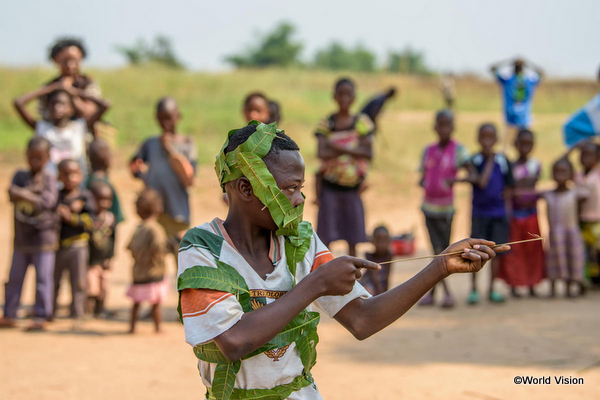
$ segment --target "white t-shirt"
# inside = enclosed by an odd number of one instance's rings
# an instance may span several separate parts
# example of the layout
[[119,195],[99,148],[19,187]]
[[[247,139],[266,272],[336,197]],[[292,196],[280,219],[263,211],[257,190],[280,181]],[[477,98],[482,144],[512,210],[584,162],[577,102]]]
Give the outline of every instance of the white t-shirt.
[[74,159],[80,163],[84,177],[87,173],[86,150],[86,144],[87,124],[84,119],[71,120],[65,127],[57,127],[50,122],[45,120],[37,121],[35,129],[36,135],[46,138],[51,144],[50,155],[50,161],[47,168],[52,172],[56,174],[58,164],[65,159]]
[[[195,266],[207,266],[216,268],[216,259],[233,267],[244,279],[250,290],[252,308],[257,309],[278,299],[291,289],[293,280],[288,268],[284,248],[284,237],[272,235],[269,255],[274,265],[274,271],[263,280],[236,249],[224,228],[221,220],[217,219],[192,229],[185,236],[201,238],[190,244],[184,241],[179,251],[178,266],[178,275]],[[181,307],[186,340],[192,347],[209,342],[229,329],[239,321],[244,313],[240,304],[234,295],[227,292],[204,289],[188,289],[181,292]],[[240,369],[236,376],[235,388],[248,389],[268,389],[291,382],[294,378],[302,374],[303,366],[294,342],[290,346],[272,350],[241,361]],[[297,281],[301,280],[317,267],[333,259],[332,254],[314,233],[309,248],[303,261],[298,263],[296,274]],[[353,290],[347,295],[321,297],[309,307],[309,311],[323,312],[332,317],[348,303],[357,298],[367,298],[371,295],[357,282]],[[307,400],[322,399],[315,385],[310,385],[290,394],[289,399]],[[198,367],[204,385],[210,388],[216,365],[199,360]],[[209,248],[204,243],[217,243]]]

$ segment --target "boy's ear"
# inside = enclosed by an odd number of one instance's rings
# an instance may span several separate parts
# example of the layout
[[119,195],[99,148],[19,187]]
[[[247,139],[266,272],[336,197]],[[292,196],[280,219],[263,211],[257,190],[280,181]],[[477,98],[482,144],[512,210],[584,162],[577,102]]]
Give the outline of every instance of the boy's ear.
[[243,201],[248,202],[252,201],[253,191],[250,181],[245,177],[242,177],[237,179],[236,186],[236,192],[238,196]]

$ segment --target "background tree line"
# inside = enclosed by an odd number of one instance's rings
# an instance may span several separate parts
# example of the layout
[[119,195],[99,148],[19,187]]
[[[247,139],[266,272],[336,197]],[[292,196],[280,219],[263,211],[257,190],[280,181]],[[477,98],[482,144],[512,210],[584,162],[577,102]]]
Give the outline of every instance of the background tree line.
[[[383,64],[378,63],[375,53],[362,44],[351,47],[347,47],[338,42],[334,41],[324,48],[318,50],[311,61],[306,62],[301,59],[303,44],[293,38],[296,30],[294,26],[285,22],[280,24],[270,32],[260,34],[256,41],[257,45],[239,53],[227,56],[224,60],[237,68],[298,67],[331,70],[342,70],[362,72],[387,71],[397,73],[417,75],[430,75],[434,72],[427,66],[423,52],[407,47],[398,51],[390,51],[386,60]],[[176,56],[171,42],[167,37],[160,35],[155,38],[154,44],[149,45],[141,39],[133,46],[117,46],[117,50],[127,59],[130,64],[139,65],[150,62],[176,68],[182,68],[183,64]]]

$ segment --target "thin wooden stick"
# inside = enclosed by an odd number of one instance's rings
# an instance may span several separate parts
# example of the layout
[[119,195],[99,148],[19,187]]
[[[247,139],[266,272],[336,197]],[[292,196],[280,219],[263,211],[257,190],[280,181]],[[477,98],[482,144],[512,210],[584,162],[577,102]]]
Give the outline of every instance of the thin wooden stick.
[[[463,254],[465,251],[456,251],[458,252],[444,253],[436,255],[418,256],[420,257],[406,258],[398,259],[385,262],[379,263],[379,265],[383,265],[392,263],[396,262],[415,261],[413,260],[427,259],[454,255]],[[528,233],[535,238],[517,241],[491,246],[491,248],[495,248],[507,245],[521,244],[522,243],[537,241],[544,241],[544,238],[534,234]]]

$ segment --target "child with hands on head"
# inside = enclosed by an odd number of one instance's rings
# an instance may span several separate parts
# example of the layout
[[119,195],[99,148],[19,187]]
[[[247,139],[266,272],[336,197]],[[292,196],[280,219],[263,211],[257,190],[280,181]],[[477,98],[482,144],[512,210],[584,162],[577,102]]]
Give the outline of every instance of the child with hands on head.
[[[318,311],[332,316],[360,340],[367,338],[398,319],[441,279],[455,272],[476,272],[499,252],[509,250],[508,246],[492,249],[493,242],[480,239],[466,239],[449,247],[446,252],[461,251],[460,255],[438,258],[412,279],[374,298],[356,281],[361,277],[363,268],[379,270],[377,263],[349,256],[334,258],[302,216],[304,200],[301,190],[305,177],[304,161],[295,142],[273,125],[251,124],[241,129],[231,131],[215,166],[219,180],[229,199],[230,205],[226,221],[217,219],[189,230],[183,238],[179,252],[178,288],[180,295],[180,313],[188,342],[199,360],[199,372],[208,389],[207,398],[227,399],[232,395],[241,398],[255,394],[300,398],[321,398],[309,371],[316,361]],[[301,324],[304,330],[293,329]]]
[[[84,91],[73,86],[67,86],[61,81],[57,81],[46,86],[15,99],[14,104],[19,114],[26,123],[34,129],[36,135],[46,138],[52,145],[49,165],[56,174],[58,163],[65,159],[74,159],[79,162],[82,173],[85,175],[87,171],[86,148],[86,136],[88,132],[110,106],[107,101],[88,95]],[[46,96],[46,107],[48,119],[37,119],[27,110],[26,105],[31,101],[42,96]],[[75,97],[81,98],[96,104],[96,112],[84,118],[77,118],[74,100]]]
[[29,141],[26,152],[29,169],[16,171],[9,190],[9,197],[14,206],[14,248],[12,262],[5,290],[4,315],[0,320],[0,327],[15,327],[17,314],[20,303],[21,292],[26,272],[30,264],[34,265],[36,272],[36,294],[33,323],[28,329],[35,330],[44,328],[47,321],[52,316],[53,304],[53,279],[55,260],[55,253],[58,243],[56,209],[58,198],[58,190],[55,177],[46,170],[45,166],[49,160],[51,144],[45,138],[35,137]]

